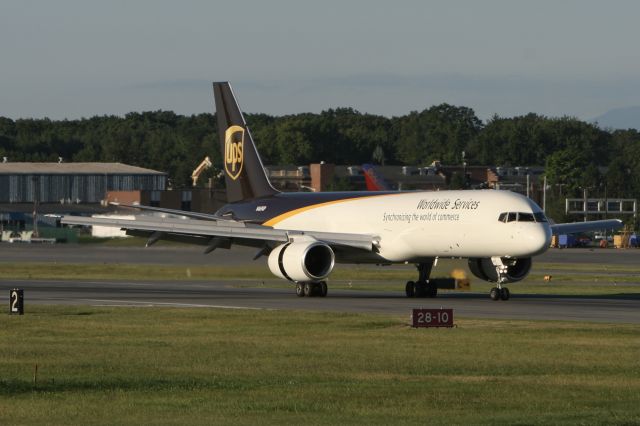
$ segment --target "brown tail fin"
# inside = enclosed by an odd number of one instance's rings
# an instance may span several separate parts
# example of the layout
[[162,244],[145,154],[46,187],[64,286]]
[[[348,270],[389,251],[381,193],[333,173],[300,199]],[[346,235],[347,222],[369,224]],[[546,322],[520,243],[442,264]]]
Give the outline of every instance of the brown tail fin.
[[274,195],[278,192],[270,184],[263,165],[243,116],[228,82],[215,82],[213,87],[219,139],[223,159],[228,203]]

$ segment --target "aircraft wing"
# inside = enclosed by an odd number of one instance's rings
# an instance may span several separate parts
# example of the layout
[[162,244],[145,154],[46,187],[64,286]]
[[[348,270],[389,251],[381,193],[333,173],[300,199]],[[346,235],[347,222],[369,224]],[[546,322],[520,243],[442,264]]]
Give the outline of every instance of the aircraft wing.
[[203,213],[172,209],[157,207],[135,204],[127,204],[116,202],[110,202],[109,204],[114,206],[130,208],[134,209],[151,211],[156,212],[163,213],[176,216],[186,217],[198,219],[209,220],[219,220],[220,218],[212,214]]
[[600,220],[583,222],[579,222],[559,224],[554,224],[550,225],[553,234],[567,234],[596,231],[607,229],[618,229],[623,226],[623,222],[618,219],[611,219],[609,220]]
[[93,225],[119,227],[131,235],[150,237],[147,246],[152,244],[161,239],[173,240],[208,245],[212,250],[218,247],[229,247],[233,241],[243,245],[254,245],[259,246],[269,242],[277,243],[283,243],[302,236],[310,236],[331,246],[339,246],[369,251],[373,251],[377,239],[374,235],[275,229],[271,227],[230,220],[202,220],[186,218],[164,218],[152,216],[138,216],[134,219],[97,218],[73,216],[64,216],[61,221],[62,224],[89,226]]

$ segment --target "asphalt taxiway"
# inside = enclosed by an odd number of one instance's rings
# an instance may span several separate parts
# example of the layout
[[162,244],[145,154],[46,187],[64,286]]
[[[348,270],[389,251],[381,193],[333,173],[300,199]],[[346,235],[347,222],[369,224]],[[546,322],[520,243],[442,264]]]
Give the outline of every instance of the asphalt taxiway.
[[326,298],[298,298],[292,288],[275,289],[243,286],[256,284],[237,280],[217,280],[206,282],[188,282],[166,281],[159,282],[83,281],[68,281],[4,280],[0,286],[1,294],[8,296],[8,289],[21,287],[25,292],[25,305],[34,304],[53,304],[107,306],[127,306],[192,307],[238,309],[260,309],[378,313],[389,314],[408,314],[412,308],[454,308],[456,316],[483,318],[594,321],[601,322],[640,323],[640,295],[634,294],[602,297],[548,296],[514,294],[509,301],[491,301],[486,293],[444,293],[433,299],[407,299],[402,292],[346,290],[331,290]]
[[[480,318],[587,321],[640,324],[640,295],[623,293],[609,296],[552,296],[519,294],[515,283],[511,288],[513,297],[508,301],[491,301],[486,293],[442,293],[435,299],[407,299],[400,284],[397,292],[381,291],[331,290],[327,298],[297,298],[292,288],[261,288],[258,282],[235,279],[203,281],[143,281],[25,280],[3,280],[0,284],[0,302],[8,303],[8,290],[17,287],[25,289],[25,305],[28,313],[30,304],[53,304],[107,306],[141,306],[203,307],[234,309],[276,309],[309,311],[360,312],[409,315],[411,308],[454,308],[456,316]],[[49,247],[31,246],[1,246],[3,262],[30,261],[35,262],[86,263],[211,264],[240,265],[250,262],[254,249],[221,250],[214,255],[204,256],[198,248],[166,247],[144,249],[140,248],[97,247],[73,245]],[[550,263],[609,263],[638,265],[640,261],[640,250],[617,251],[613,250],[552,250],[535,260]]]

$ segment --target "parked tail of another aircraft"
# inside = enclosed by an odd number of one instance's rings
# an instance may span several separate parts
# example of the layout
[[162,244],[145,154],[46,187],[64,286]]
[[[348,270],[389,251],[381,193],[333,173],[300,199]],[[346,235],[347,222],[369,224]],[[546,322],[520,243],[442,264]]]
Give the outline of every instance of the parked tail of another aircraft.
[[366,185],[368,191],[387,191],[391,189],[387,182],[375,168],[372,164],[363,164],[362,167],[364,174],[365,181]]

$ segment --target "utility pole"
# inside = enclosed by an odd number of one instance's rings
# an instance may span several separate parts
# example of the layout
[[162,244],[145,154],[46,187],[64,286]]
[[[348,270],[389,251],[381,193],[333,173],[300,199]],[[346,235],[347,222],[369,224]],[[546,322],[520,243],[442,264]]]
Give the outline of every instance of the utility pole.
[[37,212],[38,208],[39,190],[38,186],[39,182],[38,176],[33,176],[32,180],[33,182],[33,200],[34,204],[33,211],[33,237],[39,237],[38,226],[38,216]]
[[587,222],[587,213],[588,209],[587,194],[587,187],[583,188],[583,202],[584,218],[584,222]]
[[462,151],[461,155],[462,159],[463,172],[464,184],[464,189],[468,189],[469,187],[469,181],[467,177],[467,173],[466,168],[467,164],[465,160],[466,155],[465,151]]
[[547,214],[546,213],[546,196],[547,182],[547,178],[545,174],[543,181],[543,198],[542,203],[543,213]]

